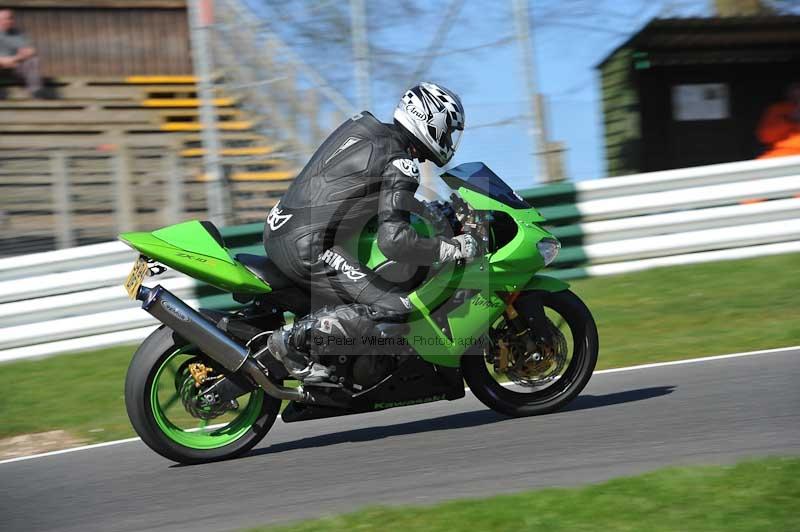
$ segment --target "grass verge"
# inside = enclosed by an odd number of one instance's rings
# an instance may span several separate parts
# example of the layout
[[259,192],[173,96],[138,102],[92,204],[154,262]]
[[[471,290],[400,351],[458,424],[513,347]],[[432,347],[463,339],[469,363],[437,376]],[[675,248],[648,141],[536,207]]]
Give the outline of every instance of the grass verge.
[[800,306],[797,299],[800,294],[800,253],[777,256],[655,269],[636,273],[579,280],[572,283],[572,288],[591,309],[597,323],[600,341],[599,368],[604,368],[796,345],[800,344]]
[[621,478],[583,488],[539,490],[480,499],[460,500],[424,507],[369,508],[350,514],[302,522],[287,526],[256,528],[251,532],[342,532],[360,531],[403,532],[411,530],[418,532],[527,531],[623,531],[646,530],[651,532],[668,531],[751,531],[800,529],[800,514],[797,509],[800,498],[800,458],[772,458],[741,463],[731,467],[706,467],[670,468],[635,477]]
[[136,347],[126,346],[79,354],[59,356],[43,360],[15,362],[0,366],[6,383],[5,392],[0,395],[0,437],[59,429],[65,429],[80,439],[91,442],[114,440],[135,435],[128,420],[124,405],[124,378],[131,355]]
[[[601,352],[598,369],[800,344],[800,307],[796,299],[800,289],[800,254],[659,269],[616,276],[581,280],[573,283],[573,290],[583,298],[595,316],[600,334]],[[124,374],[134,347],[129,346],[35,361],[24,361],[2,365],[3,392],[0,396],[0,437],[59,429],[64,429],[85,441],[105,441],[133,435],[124,410],[123,395]]]

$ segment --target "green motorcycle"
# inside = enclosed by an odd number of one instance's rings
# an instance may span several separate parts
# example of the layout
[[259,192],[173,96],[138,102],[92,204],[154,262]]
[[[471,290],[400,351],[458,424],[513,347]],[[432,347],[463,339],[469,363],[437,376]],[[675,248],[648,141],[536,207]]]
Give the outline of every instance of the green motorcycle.
[[[287,370],[265,347],[268,336],[294,315],[308,313],[311,297],[285,277],[267,257],[249,254],[230,255],[218,230],[208,222],[189,221],[150,232],[124,233],[118,238],[141,253],[125,285],[131,297],[163,324],[142,343],[132,358],[125,384],[125,403],[133,427],[146,444],[165,458],[187,464],[227,459],[247,452],[267,434],[279,415],[288,423],[465,397],[464,381],[483,404],[510,417],[550,413],[569,403],[587,385],[598,359],[597,327],[587,306],[558,279],[535,274],[554,260],[561,244],[540,225],[545,219],[482,163],[465,163],[448,171],[441,177],[455,192],[444,208],[454,231],[471,233],[484,247],[475,261],[420,268],[387,260],[377,247],[375,226],[370,224],[349,244],[353,254],[383,277],[407,289],[412,311],[406,323],[381,324],[375,334],[342,347],[343,354],[328,360],[337,382],[305,386],[290,380]],[[234,311],[195,310],[160,285],[145,287],[142,281],[170,267],[230,293],[241,306]],[[415,229],[427,235],[433,230],[429,221],[414,217]]]

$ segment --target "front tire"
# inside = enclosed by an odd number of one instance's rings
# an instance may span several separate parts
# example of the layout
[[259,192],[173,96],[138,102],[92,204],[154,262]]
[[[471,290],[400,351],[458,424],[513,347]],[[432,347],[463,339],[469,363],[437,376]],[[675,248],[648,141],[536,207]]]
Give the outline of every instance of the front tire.
[[546,310],[560,315],[568,327],[572,340],[572,351],[569,363],[561,376],[544,389],[520,392],[498,382],[495,375],[490,371],[482,353],[469,353],[462,357],[462,371],[466,382],[475,396],[487,406],[499,412],[512,417],[521,417],[551,413],[565,406],[581,392],[587,384],[594,370],[598,356],[598,338],[596,325],[590,311],[582,301],[570,290],[556,292],[542,292],[538,293]]
[[150,448],[167,459],[184,464],[194,464],[229,459],[247,452],[261,440],[271,428],[277,418],[281,402],[267,395],[259,388],[242,397],[246,404],[236,411],[224,414],[218,421],[228,421],[210,425],[205,421],[191,417],[182,406],[179,395],[179,379],[175,374],[175,366],[180,360],[193,357],[205,360],[206,364],[214,365],[194,348],[188,344],[165,325],[155,331],[142,343],[133,356],[126,376],[125,389],[125,400],[128,416],[135,431]]

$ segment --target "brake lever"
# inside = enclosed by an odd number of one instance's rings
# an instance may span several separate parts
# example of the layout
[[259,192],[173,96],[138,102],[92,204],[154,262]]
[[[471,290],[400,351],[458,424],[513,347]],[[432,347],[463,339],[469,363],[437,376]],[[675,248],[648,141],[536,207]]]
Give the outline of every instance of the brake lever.
[[459,196],[455,193],[452,193],[450,197],[451,201],[456,217],[460,223],[463,223],[463,220],[468,218],[470,214],[471,210],[468,204]]

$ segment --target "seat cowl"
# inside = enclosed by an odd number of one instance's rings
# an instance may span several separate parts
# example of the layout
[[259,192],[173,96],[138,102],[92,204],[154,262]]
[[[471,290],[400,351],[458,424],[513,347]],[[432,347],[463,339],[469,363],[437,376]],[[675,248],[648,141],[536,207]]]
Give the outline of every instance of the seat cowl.
[[273,291],[282,289],[294,286],[294,283],[282,273],[272,260],[265,256],[245,253],[235,255],[235,259],[239,262],[249,271],[265,282],[269,284]]
[[209,222],[202,222],[193,220],[165,227],[152,232],[152,235],[168,244],[186,251],[214,258],[232,264],[232,260],[226,249],[218,230]]

